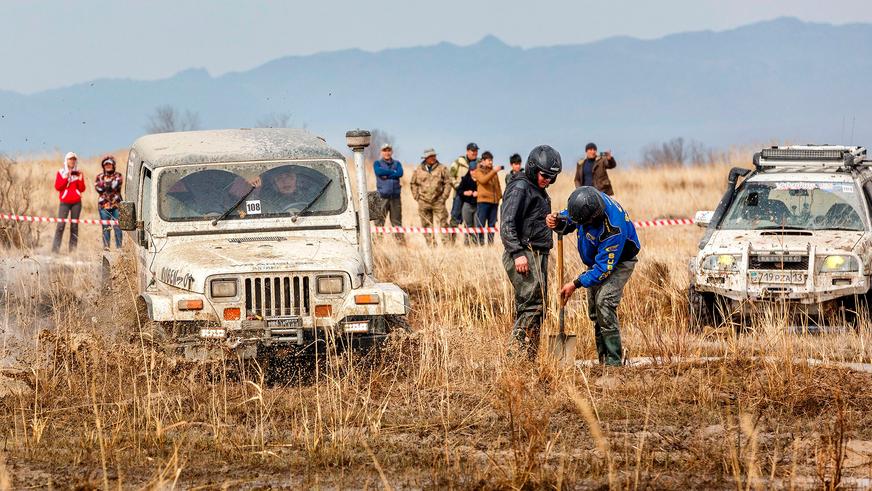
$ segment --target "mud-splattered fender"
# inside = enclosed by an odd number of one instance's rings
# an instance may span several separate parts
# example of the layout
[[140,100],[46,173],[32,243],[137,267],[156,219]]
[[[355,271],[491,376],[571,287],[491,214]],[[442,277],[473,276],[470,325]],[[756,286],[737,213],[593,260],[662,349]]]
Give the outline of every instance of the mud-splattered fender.
[[[393,283],[373,283],[351,291],[344,300],[339,312],[339,317],[354,316],[407,315],[410,309],[408,294]],[[358,305],[354,298],[360,295],[376,295],[379,299],[379,304],[366,304]]]
[[[193,293],[166,294],[144,293],[141,296],[147,308],[149,319],[160,322],[185,321],[218,321],[219,318],[214,308],[205,296]],[[201,300],[203,303],[203,310],[179,310],[179,302],[185,300]]]

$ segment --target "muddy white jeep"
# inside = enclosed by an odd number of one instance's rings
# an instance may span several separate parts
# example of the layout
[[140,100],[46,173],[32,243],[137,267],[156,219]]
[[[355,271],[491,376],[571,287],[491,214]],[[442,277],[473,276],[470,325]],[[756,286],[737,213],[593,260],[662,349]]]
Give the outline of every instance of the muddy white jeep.
[[[872,175],[863,146],[774,146],[754,155],[754,170],[736,168],[731,171],[726,192],[715,212],[697,212],[696,224],[707,227],[696,257],[691,263],[690,312],[695,327],[727,321],[746,325],[756,312],[773,311],[784,314],[792,328],[813,329],[854,323],[866,304],[872,270],[872,236],[870,218],[872,191]],[[740,176],[745,179],[737,186]]]
[[[120,224],[133,241],[140,303],[152,326],[175,352],[191,358],[210,358],[227,349],[246,359],[266,354],[308,354],[326,345],[367,348],[382,342],[393,327],[403,324],[410,305],[408,295],[394,284],[376,282],[373,276],[368,212],[356,212],[346,162],[342,154],[306,131],[283,129],[243,129],[156,134],[139,138],[130,149],[125,195],[130,201],[122,202]],[[355,162],[363,167],[361,152],[370,140],[367,131],[349,132],[349,145],[355,150]],[[104,258],[104,266],[111,268],[111,261]]]

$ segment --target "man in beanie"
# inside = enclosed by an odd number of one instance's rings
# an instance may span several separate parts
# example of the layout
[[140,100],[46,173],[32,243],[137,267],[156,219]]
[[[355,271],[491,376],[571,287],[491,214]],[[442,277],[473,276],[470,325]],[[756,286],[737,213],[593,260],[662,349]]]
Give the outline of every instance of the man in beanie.
[[[122,174],[116,171],[116,162],[114,156],[109,155],[102,158],[101,165],[103,172],[96,177],[95,184],[95,190],[99,193],[98,204],[99,215],[101,220],[118,220],[119,216],[118,206],[122,200],[121,191],[123,180]],[[109,250],[111,229],[115,231],[115,244],[117,249],[122,248],[122,231],[118,225],[111,226],[104,224],[102,228],[103,234],[103,244],[104,250]]]
[[567,301],[577,288],[586,288],[588,292],[588,316],[594,323],[595,342],[600,363],[612,366],[620,366],[624,363],[617,310],[625,286],[633,272],[641,246],[634,225],[621,205],[605,194],[587,185],[576,189],[569,197],[567,208],[558,214],[550,214],[546,219],[547,226],[564,234],[577,231],[579,256],[588,269],[572,282],[562,285],[561,294],[563,302]]
[[[56,173],[55,188],[59,194],[59,202],[58,218],[64,219],[69,218],[77,220],[81,212],[81,197],[86,188],[83,173],[79,170],[77,165],[78,161],[77,156],[74,152],[68,152],[65,157],[63,167]],[[59,253],[65,227],[65,222],[58,222],[52,246],[52,252]],[[78,223],[70,223],[70,232],[69,249],[71,253],[76,249],[78,240]]]
[[[444,204],[450,195],[452,187],[448,169],[438,162],[435,150],[427,148],[422,156],[422,163],[414,170],[410,183],[410,189],[413,197],[418,204],[418,208],[421,221],[423,227],[448,227],[448,214]],[[430,246],[435,244],[434,234],[424,234]]]
[[605,193],[610,196],[614,194],[607,170],[616,167],[616,162],[609,150],[599,155],[597,145],[591,142],[586,145],[585,150],[586,153],[585,158],[578,161],[574,180],[576,187],[587,186],[592,186],[598,190]]

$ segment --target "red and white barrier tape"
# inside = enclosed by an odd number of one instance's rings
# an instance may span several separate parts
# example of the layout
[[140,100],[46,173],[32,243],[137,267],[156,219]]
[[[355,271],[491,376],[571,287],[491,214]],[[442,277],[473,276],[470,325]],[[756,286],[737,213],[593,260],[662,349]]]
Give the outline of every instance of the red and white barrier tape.
[[[435,228],[425,227],[392,227],[376,226],[372,228],[375,233],[386,234],[433,234],[433,233],[446,234],[494,233],[499,232],[499,227],[439,227]],[[685,218],[678,218],[676,219],[662,219],[637,221],[633,222],[636,228],[648,228],[683,225],[694,225],[693,219]]]
[[117,225],[118,221],[114,220],[90,219],[75,219],[67,218],[45,217],[26,216],[9,214],[0,214],[0,220],[7,220],[24,222],[45,223],[71,223],[82,224],[105,225]]
[[[495,233],[499,232],[499,227],[396,227],[374,226],[372,230],[376,233],[387,234],[466,234]],[[79,219],[26,216],[10,214],[0,214],[0,220],[41,223],[71,223],[97,225],[118,225],[117,220],[87,219]],[[678,218],[674,219],[662,219],[635,221],[634,225],[638,228],[647,228],[684,225],[694,225],[694,220],[687,218]]]

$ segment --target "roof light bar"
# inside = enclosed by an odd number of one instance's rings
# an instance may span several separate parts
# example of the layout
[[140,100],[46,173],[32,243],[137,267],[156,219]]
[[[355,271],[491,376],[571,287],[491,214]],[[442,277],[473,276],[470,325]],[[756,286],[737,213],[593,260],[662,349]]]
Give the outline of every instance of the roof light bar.
[[841,149],[810,149],[788,148],[768,148],[762,150],[761,154],[762,160],[791,161],[824,161],[843,162],[845,155],[852,152]]

